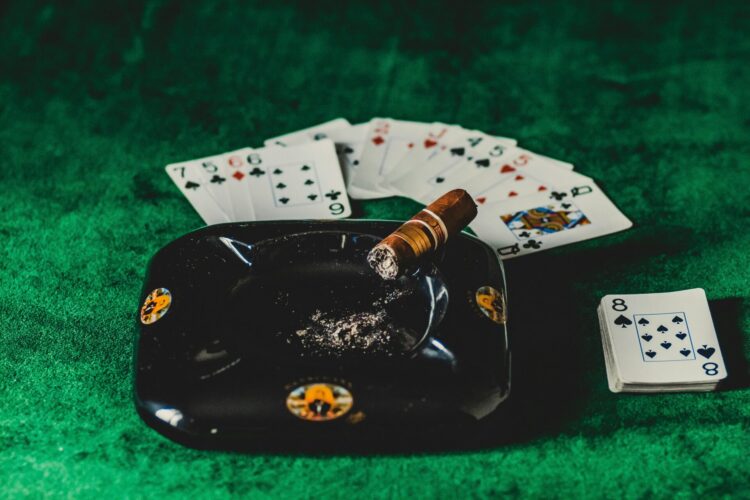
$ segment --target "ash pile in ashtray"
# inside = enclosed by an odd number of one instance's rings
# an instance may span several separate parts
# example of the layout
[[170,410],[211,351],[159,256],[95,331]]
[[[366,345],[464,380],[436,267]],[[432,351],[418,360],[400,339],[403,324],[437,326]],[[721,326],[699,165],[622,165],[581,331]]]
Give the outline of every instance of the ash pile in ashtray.
[[338,355],[350,352],[362,352],[391,354],[411,348],[418,340],[417,333],[411,329],[394,323],[388,311],[387,306],[407,294],[405,290],[393,290],[373,302],[372,307],[365,311],[326,312],[318,309],[313,312],[308,321],[294,332],[291,339],[287,339],[288,343],[299,342],[305,352],[317,355]]

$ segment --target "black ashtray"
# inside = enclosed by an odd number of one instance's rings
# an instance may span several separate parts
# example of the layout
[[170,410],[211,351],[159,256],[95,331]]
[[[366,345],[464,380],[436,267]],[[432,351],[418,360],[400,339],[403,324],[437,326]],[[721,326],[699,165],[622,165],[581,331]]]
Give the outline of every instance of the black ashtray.
[[275,441],[298,442],[364,437],[392,429],[418,431],[431,425],[473,422],[491,414],[509,394],[510,365],[506,321],[506,292],[502,266],[490,247],[466,233],[452,238],[434,259],[395,281],[384,281],[369,268],[365,256],[376,243],[399,226],[400,222],[343,220],[240,223],[210,226],[183,236],[160,250],[152,259],[141,298],[140,323],[136,362],[135,393],[138,411],[149,426],[176,440],[195,447],[244,448]]

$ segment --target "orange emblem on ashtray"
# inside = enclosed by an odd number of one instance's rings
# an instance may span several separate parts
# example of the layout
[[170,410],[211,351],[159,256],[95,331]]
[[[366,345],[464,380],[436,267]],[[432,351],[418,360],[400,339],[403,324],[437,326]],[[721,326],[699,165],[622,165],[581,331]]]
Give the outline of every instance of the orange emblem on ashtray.
[[494,288],[489,286],[484,286],[477,289],[475,296],[476,303],[483,314],[495,323],[502,324],[506,323],[505,302],[503,294]]
[[148,325],[154,323],[163,317],[168,311],[172,301],[172,296],[168,289],[164,288],[159,288],[152,291],[146,298],[140,312],[140,319],[143,324]]
[[299,386],[290,392],[286,400],[287,407],[292,414],[304,420],[313,421],[326,421],[335,419],[344,415],[350,410],[353,404],[352,394],[345,388],[338,385],[326,383],[315,383]]

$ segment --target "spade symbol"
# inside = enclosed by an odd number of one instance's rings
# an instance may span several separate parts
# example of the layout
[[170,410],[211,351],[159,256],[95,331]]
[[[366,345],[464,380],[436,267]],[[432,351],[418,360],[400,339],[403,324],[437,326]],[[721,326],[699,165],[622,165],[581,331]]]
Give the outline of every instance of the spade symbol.
[[621,314],[618,318],[615,319],[614,324],[623,327],[621,328],[625,328],[633,323],[632,322],[632,321],[625,316]]
[[690,349],[684,348],[679,351],[683,356],[687,357],[690,353],[692,351],[688,350]]
[[275,187],[278,189],[283,189],[287,187],[284,183],[278,183]]
[[289,198],[283,197],[285,198],[280,198],[279,201],[283,204],[287,204],[290,200]]
[[561,206],[565,209],[569,209],[572,205],[568,203],[563,203]]
[[313,201],[317,198],[317,195],[315,194],[311,194],[307,196],[307,198]]
[[703,347],[697,350],[698,353],[708,359],[709,358],[714,354],[715,350],[715,348],[711,347],[706,346],[708,345],[703,345]]
[[259,177],[263,175],[265,175],[266,172],[258,167],[256,167],[248,174],[257,177]]
[[314,181],[310,179],[307,179],[304,183],[304,185],[309,185],[307,186],[314,184]]
[[462,147],[458,147],[456,148],[452,148],[450,151],[453,156],[463,156],[465,152],[465,149]]
[[677,316],[675,316],[672,320],[672,322],[679,325],[680,324],[684,321],[681,317]]
[[191,189],[196,190],[201,185],[192,181],[187,181],[185,185],[186,190],[187,189]]
[[443,183],[445,180],[445,178],[443,177],[437,177],[435,180],[435,182],[439,184],[439,183]]
[[658,332],[663,333],[667,332],[668,330],[668,328],[663,325],[660,325],[657,329]]
[[490,163],[489,159],[479,159],[481,160],[477,160],[475,163],[477,167],[483,167],[485,168],[489,166],[491,164]]
[[303,165],[301,168],[301,171],[307,171],[311,169],[312,168],[307,165]]
[[341,192],[339,191],[332,190],[324,195],[334,201],[336,201],[341,194]]
[[218,184],[222,184],[226,179],[216,174],[211,178],[210,182],[213,183]]
[[681,340],[684,340],[687,335],[687,334],[683,332],[680,332],[676,334],[676,337]]
[[649,350],[644,353],[644,355],[645,353],[648,357],[653,359],[656,356],[656,352],[652,351],[653,350]]
[[670,348],[672,344],[667,341],[665,341],[660,344],[664,349],[668,349]]
[[640,337],[643,339],[647,342],[651,340],[653,338],[652,335],[648,334],[645,334]]
[[641,318],[638,322],[639,325],[644,326],[649,324],[650,323],[647,319],[643,318]]
[[273,171],[273,174],[278,175],[283,173],[283,171],[281,169],[277,168]]

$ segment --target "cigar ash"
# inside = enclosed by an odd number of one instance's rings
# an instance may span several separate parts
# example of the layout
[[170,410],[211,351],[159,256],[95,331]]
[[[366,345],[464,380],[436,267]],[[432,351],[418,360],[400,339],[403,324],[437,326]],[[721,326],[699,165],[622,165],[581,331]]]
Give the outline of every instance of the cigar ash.
[[383,280],[391,280],[396,279],[400,272],[397,256],[396,256],[394,251],[388,247],[383,245],[376,246],[368,255],[367,260],[369,265]]

